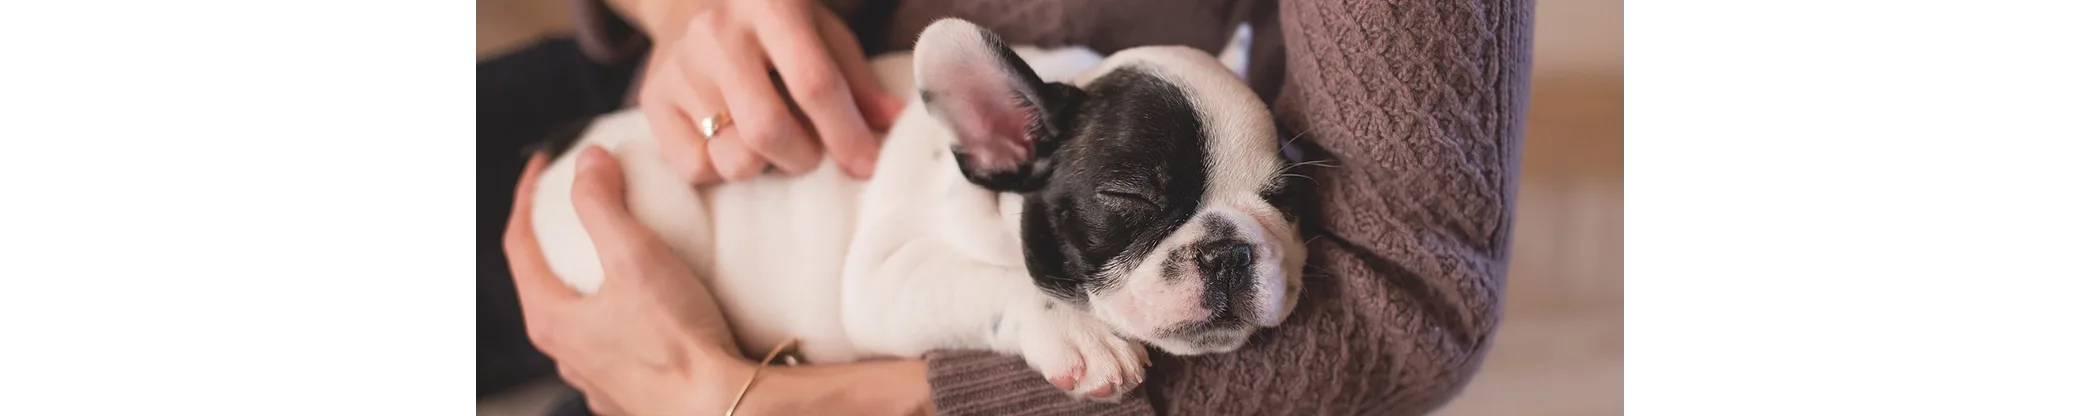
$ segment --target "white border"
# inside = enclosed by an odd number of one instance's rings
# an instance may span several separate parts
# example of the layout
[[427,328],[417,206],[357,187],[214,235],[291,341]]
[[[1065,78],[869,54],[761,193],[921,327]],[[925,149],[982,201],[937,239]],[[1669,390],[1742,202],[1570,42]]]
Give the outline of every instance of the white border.
[[1694,2],[1648,0],[1627,6],[1627,413],[1647,415],[1926,415],[2100,414],[2100,335],[2100,272],[2093,266],[2100,248],[2100,133],[2095,133],[2099,35],[2091,2],[1868,2],[1854,1]]
[[474,381],[474,128],[473,7],[469,2],[384,0],[349,2],[223,1],[9,2],[0,8],[0,106],[0,306],[0,413],[134,415],[188,413],[272,415],[468,414]]
[[[0,133],[0,269],[0,379],[10,414],[160,414],[172,409],[231,414],[462,414],[472,406],[472,74],[468,66],[471,8],[466,4],[397,0],[357,2],[12,2],[0,7],[0,52]],[[2095,132],[2095,6],[2087,2],[1698,2],[1650,0],[1628,9],[1628,414],[2094,414],[2100,366],[2093,236],[2100,235],[2100,135]]]

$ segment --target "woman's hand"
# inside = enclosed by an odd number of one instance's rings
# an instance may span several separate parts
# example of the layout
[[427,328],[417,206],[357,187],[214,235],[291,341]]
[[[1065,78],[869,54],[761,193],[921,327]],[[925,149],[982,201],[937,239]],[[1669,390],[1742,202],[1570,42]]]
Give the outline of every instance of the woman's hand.
[[[851,31],[837,15],[810,0],[633,0],[622,3],[657,43],[640,89],[639,101],[668,163],[684,178],[695,183],[752,178],[769,165],[796,175],[816,168],[826,152],[851,176],[865,178],[872,174],[879,147],[874,131],[885,130],[904,104],[883,92]],[[699,121],[726,113],[731,121],[711,139],[702,136]],[[769,72],[777,72],[786,92],[781,93]]]
[[732,338],[717,304],[696,277],[654,234],[632,219],[626,208],[621,171],[605,151],[592,145],[579,155],[572,202],[603,264],[605,279],[598,292],[584,297],[565,285],[548,267],[530,223],[531,196],[547,157],[535,156],[522,176],[505,239],[505,249],[518,289],[528,333],[535,346],[557,361],[562,379],[583,392],[596,413],[645,415],[668,414],[712,414],[722,411],[752,364],[736,356]]
[[[605,415],[672,415],[715,414],[726,410],[757,364],[740,355],[717,304],[693,273],[656,236],[633,219],[625,207],[624,182],[616,161],[601,148],[590,146],[579,155],[572,202],[604,266],[605,279],[599,291],[586,297],[569,288],[549,269],[529,221],[533,196],[546,156],[535,156],[521,177],[505,239],[505,249],[517,286],[531,342],[557,361],[563,379],[584,393],[594,413]],[[737,409],[739,415],[796,414],[931,414],[930,392],[923,360],[897,360],[851,364],[769,368],[759,377]]]

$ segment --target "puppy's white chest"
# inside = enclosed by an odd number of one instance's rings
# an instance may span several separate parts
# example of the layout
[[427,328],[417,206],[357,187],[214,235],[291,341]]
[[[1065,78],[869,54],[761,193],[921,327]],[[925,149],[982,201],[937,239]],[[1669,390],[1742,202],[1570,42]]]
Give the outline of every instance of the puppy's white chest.
[[840,326],[839,294],[841,273],[857,221],[864,184],[848,179],[831,163],[822,168],[797,178],[773,177],[709,189],[705,198],[712,211],[713,235],[712,266],[702,274],[714,291],[746,354],[762,354],[782,338],[802,337],[804,357],[825,362],[853,360],[857,355]]

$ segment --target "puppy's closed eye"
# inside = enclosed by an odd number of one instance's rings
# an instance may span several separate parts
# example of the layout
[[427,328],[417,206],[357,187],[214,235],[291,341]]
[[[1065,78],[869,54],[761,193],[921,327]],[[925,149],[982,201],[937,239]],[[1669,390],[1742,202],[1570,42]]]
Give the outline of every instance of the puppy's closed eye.
[[1152,197],[1143,193],[1124,190],[1101,190],[1096,193],[1112,204],[1126,204],[1138,206],[1155,211],[1161,209],[1161,205]]

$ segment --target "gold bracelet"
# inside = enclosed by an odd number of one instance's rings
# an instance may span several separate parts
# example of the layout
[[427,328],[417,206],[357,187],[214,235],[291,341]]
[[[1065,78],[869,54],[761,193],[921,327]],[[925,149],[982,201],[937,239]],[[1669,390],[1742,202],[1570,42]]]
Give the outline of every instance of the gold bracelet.
[[[790,337],[775,346],[754,369],[750,377],[733,400],[724,416],[733,416],[736,409],[764,368],[768,366],[777,358],[783,358],[782,353],[791,346],[797,343],[798,339]],[[784,357],[784,365],[795,366],[799,364],[799,360],[791,353]]]

